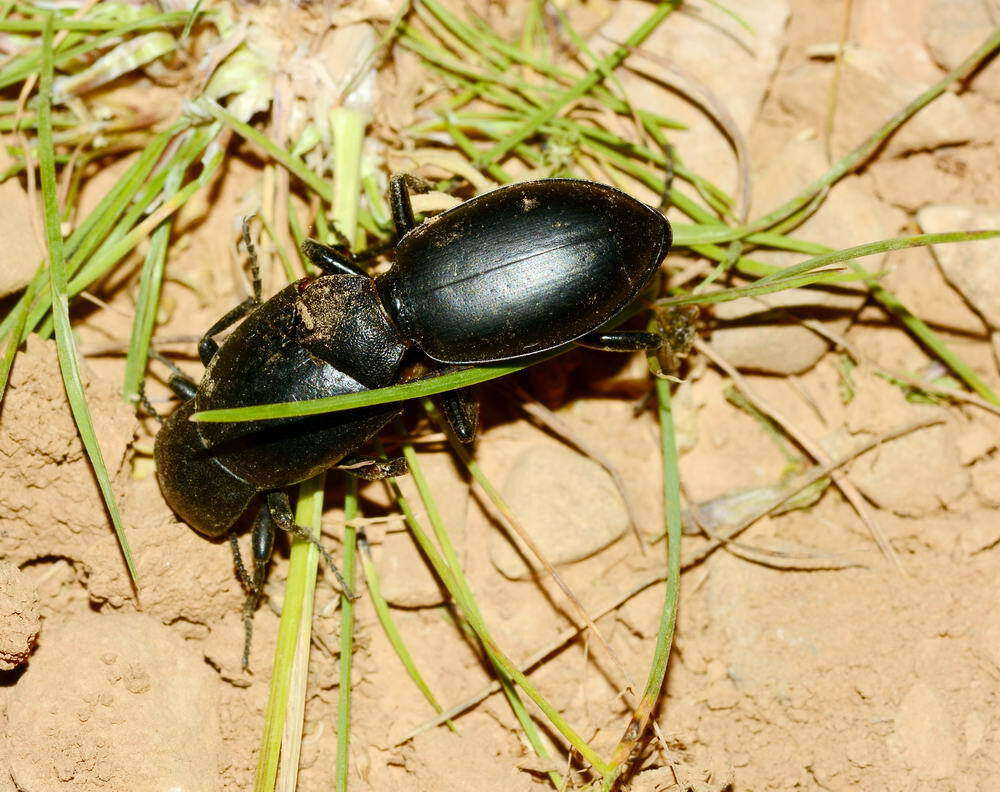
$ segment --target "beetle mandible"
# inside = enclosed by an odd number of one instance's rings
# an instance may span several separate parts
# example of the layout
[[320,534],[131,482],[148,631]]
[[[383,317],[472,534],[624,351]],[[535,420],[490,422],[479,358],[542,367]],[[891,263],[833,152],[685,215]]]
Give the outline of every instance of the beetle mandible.
[[[157,474],[164,497],[177,514],[195,530],[209,538],[231,537],[237,569],[249,592],[243,615],[248,631],[274,541],[275,527],[310,539],[308,532],[295,524],[285,488],[335,466],[369,480],[403,473],[404,461],[368,459],[356,455],[402,408],[385,405],[301,418],[233,423],[192,423],[192,412],[325,397],[394,385],[421,356],[434,367],[495,363],[575,344],[616,352],[658,348],[662,340],[654,333],[599,330],[623,310],[649,282],[672,243],[671,227],[662,214],[615,188],[583,180],[549,179],[510,184],[472,199],[416,225],[408,191],[422,186],[410,176],[394,176],[390,183],[390,203],[397,236],[391,269],[374,279],[358,267],[348,251],[307,240],[302,251],[324,274],[299,280],[262,302],[260,279],[253,254],[253,295],[210,326],[198,345],[205,372],[199,385],[175,369],[169,385],[184,402],[164,423],[154,442]],[[458,438],[469,443],[476,433],[475,408],[459,391],[442,396],[443,412]],[[252,530],[253,574],[248,576],[238,552],[233,525],[255,504],[259,504]],[[212,338],[243,319],[220,347]]]

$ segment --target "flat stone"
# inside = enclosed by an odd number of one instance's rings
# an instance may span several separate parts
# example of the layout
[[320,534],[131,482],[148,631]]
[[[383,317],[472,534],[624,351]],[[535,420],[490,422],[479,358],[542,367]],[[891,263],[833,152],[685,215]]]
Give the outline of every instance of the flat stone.
[[[1000,259],[1000,239],[931,246],[933,253],[945,277],[994,330],[1000,327],[1000,280],[997,276],[997,263]],[[917,218],[922,230],[927,233],[1000,229],[1000,211],[960,206],[928,206],[918,212]]]
[[[845,53],[833,129],[832,146],[834,157],[839,158],[855,148],[892,116],[926,89],[929,84],[904,80],[893,73],[890,59],[878,51],[850,48]],[[884,155],[892,157],[915,151],[931,150],[942,146],[965,142],[977,137],[978,125],[974,116],[958,96],[946,92],[924,108],[899,129],[886,143]],[[796,70],[781,82],[779,98],[783,106],[794,115],[811,124],[817,135],[825,124],[826,101],[817,101],[816,85],[827,85],[833,74],[830,63],[809,63]]]
[[[1000,152],[993,144],[992,138],[998,125],[983,116],[980,120],[980,139],[989,135],[988,145],[976,145],[947,148],[932,152],[919,152],[900,159],[880,158],[871,163],[865,171],[873,177],[878,195],[882,200],[910,212],[915,212],[925,206],[937,204],[1000,206],[1000,184],[994,175],[1000,171]],[[1000,115],[1000,102],[995,106]]]
[[940,79],[941,73],[928,52],[924,42],[926,26],[935,19],[930,13],[937,0],[907,0],[906,13],[900,13],[898,3],[891,1],[857,3],[852,7],[851,42],[863,49],[877,50],[885,55],[892,72],[896,77],[918,83],[930,83]]
[[[502,495],[519,521],[553,566],[587,558],[619,538],[628,527],[628,514],[623,500],[610,475],[597,463],[560,445],[546,443],[531,445],[520,454],[509,473],[502,490]],[[491,538],[490,549],[491,560],[500,572],[510,579],[526,578],[533,573],[524,560],[529,558],[535,572],[541,567],[530,551],[518,538],[513,540],[517,549],[505,535],[496,530]]]
[[[995,28],[995,23],[989,3],[982,0],[930,0],[930,6],[923,20],[923,27],[926,44],[935,61],[943,68],[950,71],[960,64],[985,41]],[[970,83],[971,89],[995,100],[1000,100],[1000,62],[995,58],[976,73]]]
[[915,517],[924,515],[942,508],[955,501],[968,491],[971,483],[969,470],[961,465],[953,427],[946,425],[935,425],[883,444],[860,456],[850,469],[851,480],[865,496],[879,507],[903,516]]
[[903,760],[916,776],[924,780],[940,780],[950,777],[956,772],[958,761],[958,748],[956,735],[950,718],[937,693],[926,683],[918,683],[911,688],[904,697],[895,716],[895,731],[891,738],[897,745]]
[[[794,289],[715,305],[715,315],[721,325],[713,334],[712,341],[719,353],[739,368],[782,374],[800,373],[812,367],[828,348],[829,341],[795,321],[794,317],[819,319],[834,332],[842,333],[865,301],[865,291],[853,284],[844,284],[835,289]],[[796,232],[798,236],[838,248],[889,237],[895,226],[893,212],[864,190],[855,177],[843,180],[832,190],[824,203]],[[784,202],[826,170],[826,162],[821,146],[817,141],[795,140],[755,179],[754,214],[758,214]],[[788,266],[804,259],[803,255],[773,251],[758,251],[753,256],[776,266]],[[875,256],[863,262],[869,270],[878,270],[879,259]]]
[[887,255],[886,263],[889,271],[882,280],[882,284],[899,298],[909,311],[932,327],[948,328],[950,332],[981,336],[985,329],[984,322],[959,293],[948,284],[928,247],[917,247],[892,252]]

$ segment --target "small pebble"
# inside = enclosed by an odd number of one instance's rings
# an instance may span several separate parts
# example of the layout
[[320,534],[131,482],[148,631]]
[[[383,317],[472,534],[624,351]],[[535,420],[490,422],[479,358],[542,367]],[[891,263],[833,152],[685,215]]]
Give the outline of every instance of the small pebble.
[[[525,449],[514,463],[501,493],[515,515],[552,564],[564,564],[587,558],[619,538],[628,527],[628,516],[625,504],[610,475],[597,463],[567,448],[552,444],[536,444]],[[505,536],[498,533],[492,537],[490,550],[493,563],[507,578],[518,579],[532,574],[523,559],[530,558],[536,570],[541,567],[518,539],[519,556]]]

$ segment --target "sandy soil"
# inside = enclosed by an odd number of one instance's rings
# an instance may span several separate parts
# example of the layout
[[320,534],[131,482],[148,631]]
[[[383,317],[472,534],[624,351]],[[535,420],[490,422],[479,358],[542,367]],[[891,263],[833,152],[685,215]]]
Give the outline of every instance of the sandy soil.
[[[866,294],[847,292],[828,304],[811,299],[720,312],[704,339],[744,369],[751,390],[833,458],[918,421],[923,427],[872,448],[845,468],[871,524],[831,485],[812,506],[759,521],[732,546],[697,560],[708,540],[687,536],[677,641],[657,722],[666,742],[645,744],[629,783],[632,790],[986,790],[1000,774],[1000,513],[1000,415],[977,405],[915,401],[878,372],[938,375],[929,355]],[[90,401],[142,578],[133,592],[64,398],[52,345],[32,339],[17,360],[0,420],[0,663],[6,737],[0,755],[0,790],[250,790],[286,568],[284,547],[270,571],[268,602],[257,611],[251,675],[240,673],[242,594],[226,544],[209,544],[177,521],[160,497],[151,469],[152,421],[138,422],[116,394],[124,358],[103,352],[125,338],[128,318],[89,307],[78,316]],[[476,458],[546,549],[567,560],[586,542],[592,554],[560,568],[587,610],[597,613],[664,567],[662,542],[640,549],[627,527],[630,508],[647,543],[662,531],[658,434],[654,413],[634,409],[645,388],[644,362],[576,352],[516,379],[605,465],[586,459],[565,437],[531,422],[502,384],[483,387],[484,423]],[[723,30],[747,63],[719,57],[721,43],[666,29],[643,49],[669,56],[725,102],[748,140],[755,212],[790,196],[824,165],[822,112],[835,67],[819,54],[839,36],[843,4],[814,0],[728,2],[759,30],[752,52],[701,3],[692,3],[684,25]],[[433,715],[394,655],[366,597],[360,599],[353,708],[351,789],[529,790],[548,784],[502,696],[492,695],[457,721],[458,735],[437,727],[399,745],[400,739]],[[872,165],[835,188],[830,201],[798,234],[837,247],[918,230],[935,204],[1000,211],[999,63],[946,99],[943,118],[897,136]],[[831,149],[841,154],[980,42],[1000,11],[990,4],[857,0]],[[527,658],[571,624],[565,600],[551,581],[531,577],[476,492],[443,450],[430,442],[427,466],[487,621],[510,657]],[[692,356],[677,398],[685,496],[694,504],[782,483],[812,460],[726,396],[732,382],[701,355]],[[368,531],[400,631],[433,690],[445,705],[461,702],[491,680],[460,634],[380,484],[362,489],[364,516],[389,516]],[[200,290],[168,281],[158,337],[189,334],[207,326],[243,294],[236,268],[207,269],[205,262],[228,261],[232,227],[256,178],[253,161],[237,161],[213,191],[210,213],[183,217],[171,272],[185,274]],[[988,287],[971,294],[961,273],[922,249],[865,262],[996,390],[1000,388]],[[596,641],[578,641],[551,655],[531,676],[549,698],[604,753],[614,745],[628,720],[622,673]],[[337,592],[320,580],[315,628],[323,648],[314,648],[299,787],[304,791],[333,788],[337,683]],[[596,621],[632,681],[641,686],[652,652],[664,587],[654,583]],[[688,107],[693,129],[674,138],[684,158],[732,190],[736,163],[717,129]],[[647,12],[643,3],[588,6],[588,20],[613,38]],[[856,354],[858,365],[845,374],[845,354],[801,320],[814,319]],[[622,73],[623,84],[641,100],[662,98],[639,75]],[[133,288],[112,283],[102,297],[129,314]],[[197,377],[193,342],[164,347]],[[341,517],[332,509],[324,518],[328,544],[336,546]],[[996,249],[980,248],[957,262],[995,261]],[[89,183],[86,200],[97,198],[113,172]],[[163,386],[150,386],[154,402],[167,399]],[[343,498],[333,476],[328,503]],[[738,507],[714,501],[724,518]],[[512,21],[493,6],[499,28]],[[675,272],[694,263],[678,255]]]

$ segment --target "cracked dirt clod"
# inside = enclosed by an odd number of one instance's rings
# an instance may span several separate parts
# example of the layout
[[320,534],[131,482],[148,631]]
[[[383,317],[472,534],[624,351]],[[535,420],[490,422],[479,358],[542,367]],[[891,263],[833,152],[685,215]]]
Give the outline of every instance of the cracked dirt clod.
[[[106,509],[72,416],[59,371],[54,342],[30,337],[24,350],[16,357],[0,417],[0,550],[0,556],[17,564],[48,556],[58,556],[79,561],[92,568],[106,563],[117,565],[120,557],[115,538],[109,525]],[[94,426],[115,492],[120,493],[127,487],[129,468],[127,461],[136,423],[133,409],[121,400],[113,383],[94,376],[84,383]]]
[[39,617],[37,592],[28,583],[18,568],[6,562],[0,562],[0,670],[10,670],[24,662],[31,653],[39,630]]

